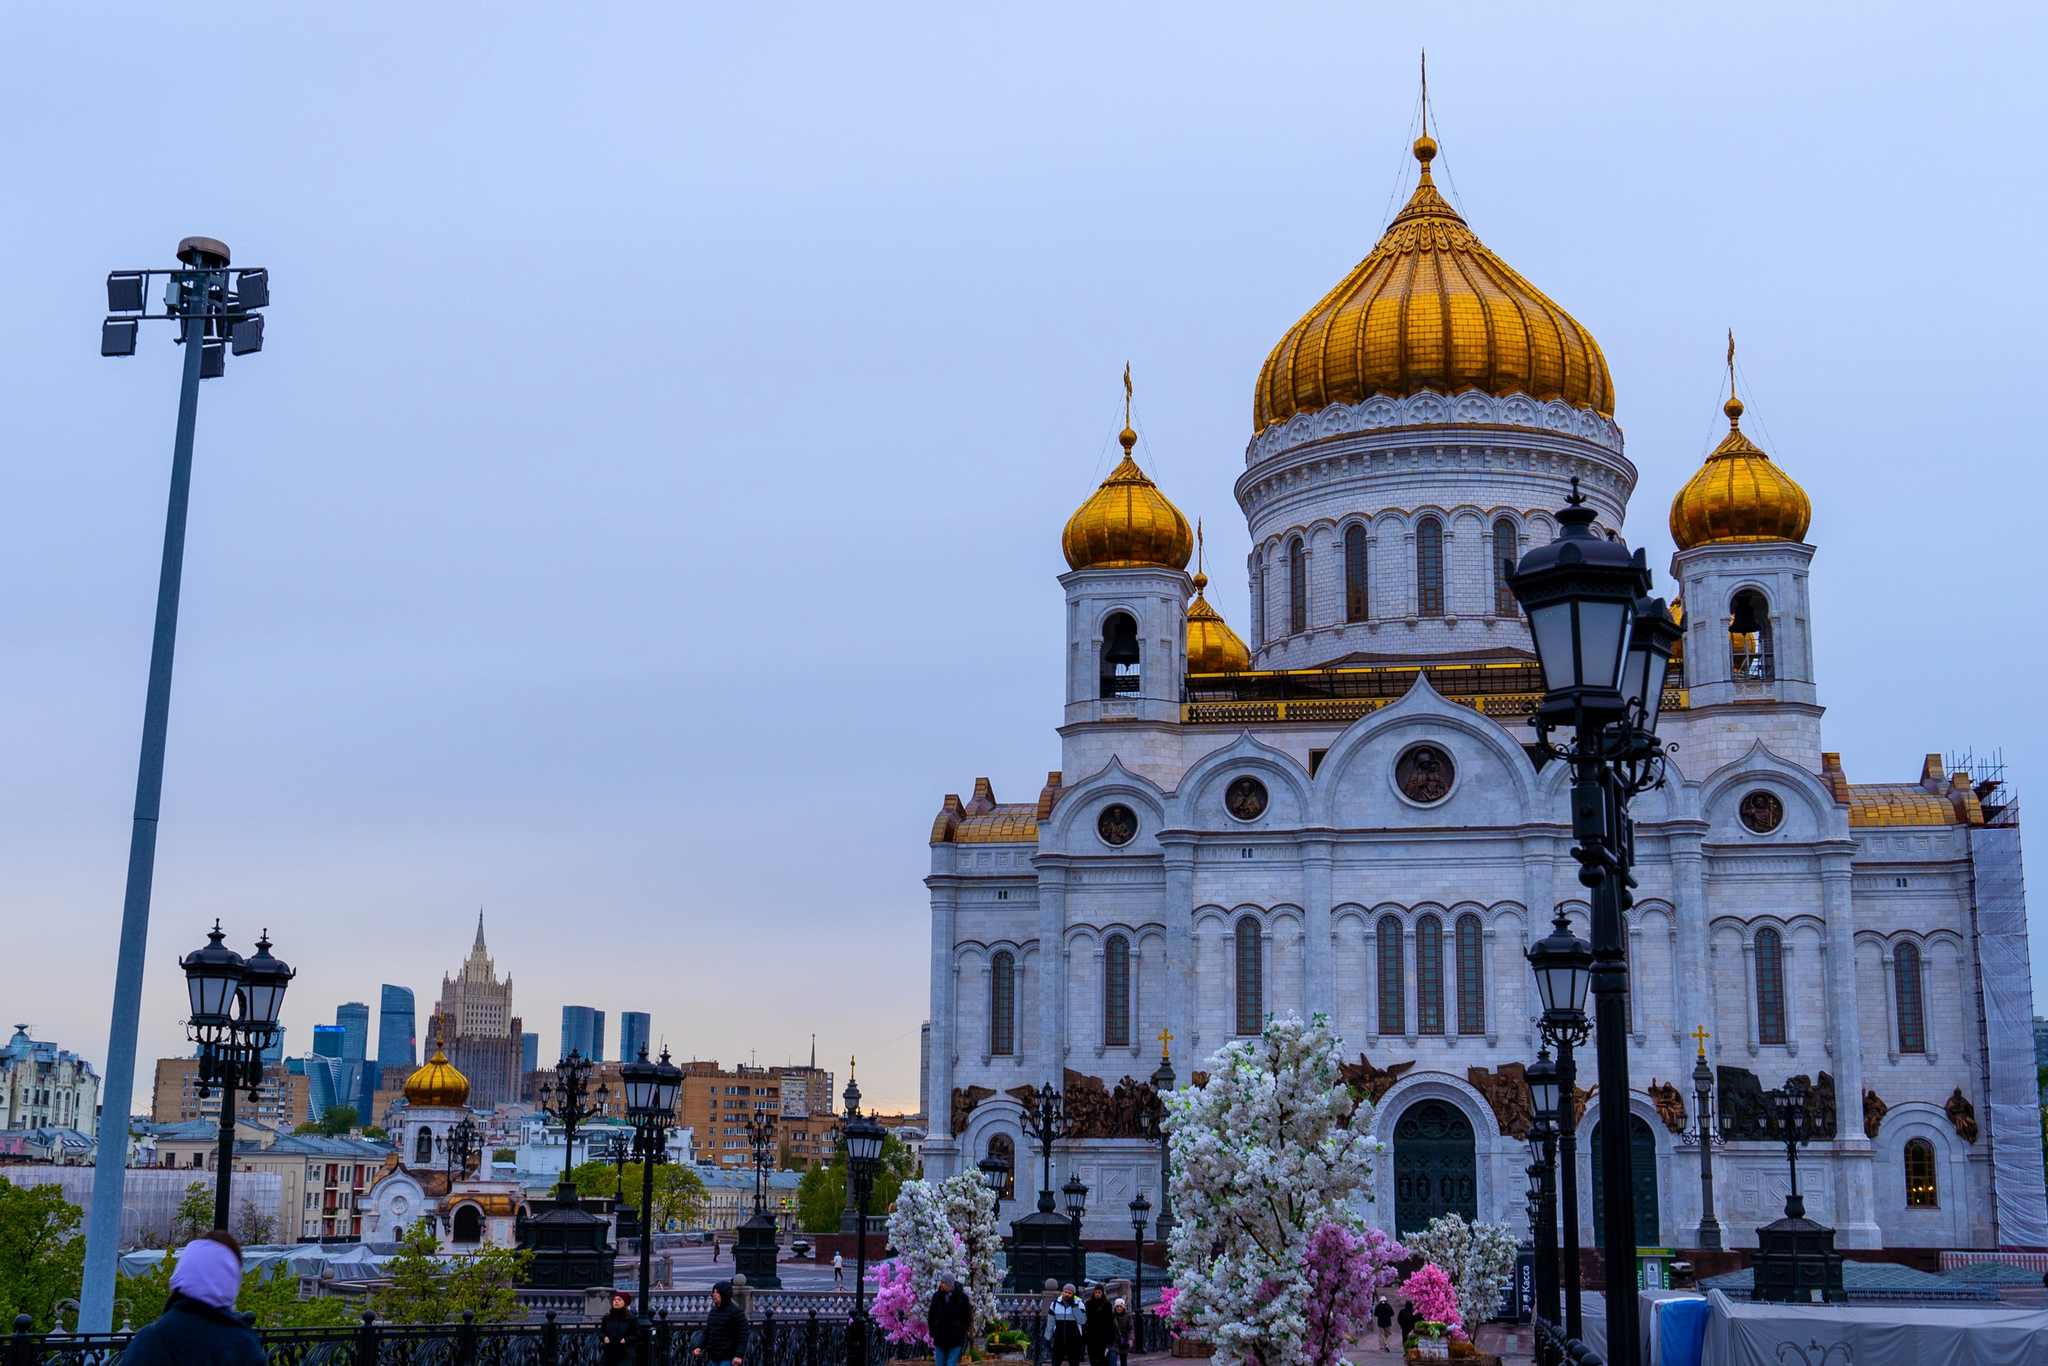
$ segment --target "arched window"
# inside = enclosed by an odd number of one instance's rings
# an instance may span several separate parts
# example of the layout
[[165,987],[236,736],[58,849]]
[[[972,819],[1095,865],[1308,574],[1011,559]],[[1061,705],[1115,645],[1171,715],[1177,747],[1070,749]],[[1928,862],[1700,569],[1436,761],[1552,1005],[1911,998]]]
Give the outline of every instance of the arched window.
[[1238,922],[1235,933],[1235,979],[1236,985],[1235,1022],[1237,1035],[1256,1035],[1261,1032],[1264,1021],[1262,981],[1260,926],[1255,918],[1248,915]]
[[1004,1169],[1004,1188],[1001,1199],[1015,1199],[1015,1153],[1013,1141],[1006,1135],[998,1133],[989,1138],[987,1146],[987,1156],[999,1158],[1007,1164]]
[[1300,633],[1308,628],[1308,601],[1306,555],[1304,544],[1300,538],[1296,538],[1290,543],[1288,563],[1290,633]]
[[1756,982],[1758,1042],[1763,1045],[1783,1045],[1786,1041],[1786,1005],[1782,942],[1778,932],[1772,929],[1764,929],[1757,932],[1754,943],[1755,978]]
[[992,965],[990,992],[990,1026],[989,1053],[994,1056],[1009,1056],[1015,1053],[1015,959],[1008,950],[996,953]]
[[1416,545],[1417,611],[1422,616],[1440,616],[1445,614],[1445,588],[1442,525],[1434,517],[1428,517],[1417,524],[1415,541]]
[[1455,931],[1458,1019],[1458,1033],[1466,1035],[1485,1034],[1485,1007],[1483,953],[1483,929],[1479,916],[1467,913],[1458,918]]
[[1937,1208],[1939,1203],[1934,1149],[1930,1141],[1924,1138],[1914,1138],[1907,1142],[1904,1149],[1904,1161],[1906,1188],[1906,1203],[1909,1208]]
[[424,1125],[417,1130],[414,1165],[424,1167],[431,1165],[433,1141],[431,1131]]
[[1105,1047],[1129,1047],[1131,1031],[1131,986],[1129,941],[1124,935],[1112,935],[1106,942],[1104,950],[1103,989],[1103,1036]]
[[1493,527],[1495,615],[1509,618],[1518,615],[1519,607],[1512,591],[1508,585],[1508,578],[1515,571],[1518,561],[1517,527],[1509,518],[1499,518]]
[[1100,666],[1101,676],[1100,697],[1107,698],[1123,695],[1135,695],[1141,691],[1141,648],[1137,624],[1129,614],[1116,611],[1104,621]]
[[1435,915],[1424,915],[1417,923],[1416,946],[1418,1033],[1424,1035],[1442,1035],[1445,1031],[1443,937],[1441,921]]
[[1730,642],[1734,678],[1738,680],[1767,681],[1776,678],[1768,600],[1756,589],[1745,589],[1735,594],[1731,602]]
[[1378,923],[1377,938],[1378,1031],[1381,1036],[1401,1036],[1405,1034],[1405,988],[1403,958],[1403,929],[1399,919],[1389,914]]
[[465,1204],[456,1209],[453,1221],[453,1241],[457,1244],[475,1244],[481,1242],[482,1218],[477,1205]]
[[1899,1040],[1899,1051],[1903,1053],[1923,1053],[1927,1050],[1920,950],[1909,942],[1898,945],[1894,958]]
[[1346,529],[1344,540],[1344,559],[1346,598],[1346,621],[1353,622],[1368,620],[1369,615],[1367,534],[1363,525],[1354,524]]

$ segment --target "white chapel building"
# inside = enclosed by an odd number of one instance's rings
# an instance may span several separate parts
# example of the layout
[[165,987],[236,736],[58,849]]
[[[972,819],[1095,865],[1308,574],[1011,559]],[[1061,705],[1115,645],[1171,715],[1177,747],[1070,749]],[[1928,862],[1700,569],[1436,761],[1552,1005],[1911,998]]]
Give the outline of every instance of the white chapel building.
[[[1532,759],[1529,718],[1542,692],[1528,633],[1503,576],[1525,550],[1550,540],[1574,479],[1608,535],[1621,537],[1638,470],[1625,454],[1609,370],[1593,335],[1485,247],[1433,186],[1425,136],[1419,185],[1372,252],[1277,343],[1258,375],[1245,469],[1234,490],[1251,532],[1248,645],[1207,604],[1187,520],[1127,455],[1065,528],[1066,680],[1059,767],[1031,801],[1000,803],[986,780],[945,801],[931,829],[930,1174],[949,1175],[999,1151],[1015,1163],[1015,1215],[1032,1208],[1041,1169],[1020,1105],[1025,1088],[1060,1086],[1082,1137],[1060,1147],[1052,1179],[1089,1184],[1088,1237],[1128,1239],[1130,1198],[1160,1199],[1158,1149],[1142,1137],[1163,1031],[1182,1086],[1225,1044],[1286,1013],[1331,1017],[1386,1144],[1366,1217],[1402,1233],[1445,1211],[1523,1224],[1528,1106],[1520,1070],[1538,1051],[1533,980],[1522,956],[1562,905],[1588,933],[1570,842],[1564,766]],[[1919,773],[1850,775],[1824,738],[1825,682],[1813,669],[1808,496],[1745,435],[1732,391],[1727,435],[1669,509],[1684,658],[1674,662],[1659,732],[1672,749],[1667,785],[1636,799],[1638,902],[1629,915],[1632,1093],[1586,1097],[1579,1144],[1582,1245],[1595,1245],[1594,1129],[1626,1108],[1636,1159],[1639,1244],[1692,1247],[1702,1212],[1691,1079],[1699,1031],[1736,1139],[1714,1152],[1717,1215],[1733,1247],[1783,1212],[1785,1150],[1753,1136],[1764,1091],[1805,1076],[1824,1136],[1800,1155],[1808,1210],[1848,1247],[2048,1247],[2017,810],[1994,773],[1953,772],[1934,754]],[[1596,1080],[1588,1045],[1579,1085]]]

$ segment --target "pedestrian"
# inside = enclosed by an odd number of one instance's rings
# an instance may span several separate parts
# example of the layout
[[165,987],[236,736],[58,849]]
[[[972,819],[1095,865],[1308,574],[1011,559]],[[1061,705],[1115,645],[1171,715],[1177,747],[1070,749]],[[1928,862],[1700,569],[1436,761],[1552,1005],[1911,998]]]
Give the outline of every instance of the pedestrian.
[[1134,1339],[1136,1323],[1125,1298],[1119,1297],[1114,1301],[1113,1310],[1117,1334],[1117,1366],[1129,1366],[1129,1359]]
[[963,1351],[972,1335],[974,1312],[971,1300],[958,1286],[955,1276],[950,1272],[942,1272],[938,1279],[938,1287],[928,1307],[927,1324],[934,1350],[934,1366],[958,1366]]
[[730,1282],[721,1280],[712,1287],[713,1307],[707,1317],[700,1344],[693,1353],[700,1366],[720,1366],[729,1361],[732,1366],[744,1366],[744,1356],[747,1346],[748,1326],[744,1315],[732,1302],[733,1289]]
[[720,1246],[720,1239],[718,1233],[714,1232],[712,1240],[712,1255],[714,1263],[719,1260]]
[[638,1325],[630,1310],[631,1295],[624,1291],[614,1291],[610,1309],[599,1322],[599,1334],[602,1366],[621,1366],[632,1361],[639,1334]]
[[1380,1348],[1382,1352],[1390,1351],[1389,1341],[1394,1319],[1394,1310],[1385,1296],[1381,1294],[1373,1312],[1377,1326]]
[[1409,1337],[1413,1332],[1418,1319],[1411,1300],[1404,1299],[1403,1305],[1397,1316],[1404,1351]]
[[1084,1347],[1083,1334],[1083,1309],[1077,1298],[1075,1285],[1066,1283],[1048,1315],[1047,1332],[1051,1353],[1052,1366],[1080,1366]]
[[1105,1288],[1098,1284],[1091,1291],[1085,1303],[1083,1333],[1090,1366],[1112,1366],[1117,1331],[1113,1307],[1107,1296]]
[[843,1256],[841,1252],[835,1251],[832,1261],[835,1288],[843,1283],[843,1271],[844,1267]]
[[213,1230],[185,1246],[177,1258],[164,1310],[158,1318],[134,1334],[121,1356],[136,1366],[266,1366],[267,1356],[254,1331],[233,1311],[243,1278],[240,1242],[225,1230]]

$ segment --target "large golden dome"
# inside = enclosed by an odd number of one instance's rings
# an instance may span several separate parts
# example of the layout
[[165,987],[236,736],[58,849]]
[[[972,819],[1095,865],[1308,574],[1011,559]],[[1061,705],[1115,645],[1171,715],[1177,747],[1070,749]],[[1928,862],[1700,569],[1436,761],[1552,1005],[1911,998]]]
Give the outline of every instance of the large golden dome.
[[1810,524],[1811,504],[1807,494],[1738,429],[1744,405],[1732,395],[1723,408],[1730,421],[1730,432],[1675,498],[1670,511],[1670,532],[1680,551],[1705,543],[1775,541],[1801,541]]
[[1241,672],[1249,667],[1249,651],[1245,644],[1206,600],[1203,592],[1208,581],[1206,574],[1198,572],[1193,579],[1196,597],[1187,610],[1187,671],[1191,673]]
[[441,1041],[437,1038],[435,1055],[408,1079],[404,1088],[404,1095],[409,1105],[417,1107],[464,1108],[469,1097],[470,1083],[464,1075],[448,1062]]
[[1437,146],[1426,134],[1414,146],[1422,168],[1419,186],[1370,254],[1283,337],[1266,360],[1258,379],[1254,407],[1255,433],[1302,413],[1382,395],[1404,397],[1426,389],[1449,395],[1475,389],[1497,396],[1518,392],[1539,400],[1559,399],[1611,419],[1614,409],[1613,383],[1603,355],[1592,334],[1485,247],[1435,189],[1429,168]]
[[1186,519],[1140,469],[1130,455],[1137,436],[1128,424],[1118,436],[1125,453],[1119,465],[1069,520],[1063,534],[1063,551],[1071,569],[1157,565],[1183,570],[1193,553],[1193,533]]

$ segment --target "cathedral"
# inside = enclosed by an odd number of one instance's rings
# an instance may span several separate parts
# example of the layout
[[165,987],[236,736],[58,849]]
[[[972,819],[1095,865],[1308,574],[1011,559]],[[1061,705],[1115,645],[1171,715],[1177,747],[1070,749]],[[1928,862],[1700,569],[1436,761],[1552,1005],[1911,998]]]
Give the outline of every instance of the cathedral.
[[[1183,1086],[1225,1045],[1286,1014],[1329,1016],[1383,1144],[1365,1217],[1402,1234],[1445,1212],[1524,1227],[1529,1106],[1521,1067],[1536,1057],[1538,1004],[1524,955],[1562,909],[1586,935],[1587,908],[1570,853],[1566,771],[1532,751],[1541,675],[1506,575],[1529,548],[1550,541],[1574,486],[1619,540],[1639,471],[1625,454],[1611,375],[1593,334],[1486,247],[1432,184],[1429,137],[1415,143],[1420,182],[1370,254],[1277,342],[1258,373],[1244,471],[1233,488],[1250,530],[1249,618],[1241,635],[1210,604],[1189,521],[1136,464],[1127,420],[1121,462],[1067,523],[1061,767],[1031,801],[1000,802],[987,779],[944,801],[931,828],[930,1174],[946,1176],[998,1153],[1015,1165],[1012,1215],[1031,1209],[1042,1170],[1022,1098],[1046,1081],[1064,1092],[1070,1124],[1051,1177],[1088,1184],[1087,1237],[1129,1241],[1129,1199],[1161,1200],[1150,1078],[1164,1046]],[[1696,1247],[1703,1208],[1693,1070],[1702,1053],[1714,1077],[1714,1205],[1728,1246],[1752,1246],[1788,1193],[1786,1152],[1762,1133],[1767,1091],[1804,1077],[1815,1140],[1800,1155],[1806,1207],[1849,1248],[2048,1248],[2017,807],[1995,771],[1928,756],[1919,773],[1853,775],[1823,738],[1825,689],[1813,666],[1808,495],[1742,428],[1731,355],[1726,433],[1668,510],[1682,639],[1662,704],[1668,781],[1635,800],[1637,903],[1627,916],[1631,1090],[1624,1098],[1597,1093],[1590,1046],[1582,1053],[1578,1157],[1582,1245],[1596,1245],[1595,1130],[1629,1124],[1641,1246]]]

